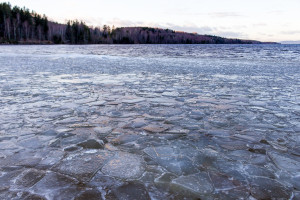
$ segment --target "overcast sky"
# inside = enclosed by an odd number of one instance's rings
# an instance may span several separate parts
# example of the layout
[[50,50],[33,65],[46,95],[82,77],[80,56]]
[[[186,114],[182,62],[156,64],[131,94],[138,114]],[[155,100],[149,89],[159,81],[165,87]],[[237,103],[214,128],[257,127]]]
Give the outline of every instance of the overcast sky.
[[169,28],[180,31],[192,32],[196,32],[200,34],[212,34],[227,37],[262,40],[263,41],[271,41],[300,40],[300,0],[150,0],[67,0],[9,0],[12,5],[24,6],[41,14],[46,14],[50,19],[63,23],[68,19],[75,19],[84,20],[89,25],[103,25],[105,24],[118,26],[147,26]]

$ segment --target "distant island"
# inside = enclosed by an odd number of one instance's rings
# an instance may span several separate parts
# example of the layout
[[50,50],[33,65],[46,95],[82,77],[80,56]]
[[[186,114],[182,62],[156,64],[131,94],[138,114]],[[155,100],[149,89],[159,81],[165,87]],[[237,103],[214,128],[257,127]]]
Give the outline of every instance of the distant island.
[[300,44],[300,40],[298,41],[282,41],[279,43],[284,44]]
[[26,8],[21,8],[16,6],[12,7],[9,3],[0,3],[0,43],[3,44],[266,44],[263,42],[252,40],[231,39],[209,35],[200,35],[196,33],[189,33],[176,31],[168,29],[141,27],[124,27],[116,28],[105,25],[101,28],[97,27],[95,28],[87,26],[84,22],[74,21],[68,21],[67,24],[62,24],[50,21],[48,19],[45,15],[41,15]]

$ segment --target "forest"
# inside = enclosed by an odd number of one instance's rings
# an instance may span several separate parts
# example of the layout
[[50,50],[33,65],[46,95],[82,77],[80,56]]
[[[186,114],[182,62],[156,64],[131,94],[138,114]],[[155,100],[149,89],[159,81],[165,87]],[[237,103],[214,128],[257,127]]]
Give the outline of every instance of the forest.
[[116,28],[113,26],[105,25],[102,27],[89,27],[85,22],[76,20],[69,20],[66,24],[62,24],[51,21],[48,20],[47,16],[39,14],[26,8],[21,8],[17,6],[12,7],[9,3],[0,3],[0,43],[3,44],[258,44],[262,42],[252,40],[230,39],[209,35],[200,35],[196,33],[189,33],[176,31],[167,29],[143,27],[122,27]]

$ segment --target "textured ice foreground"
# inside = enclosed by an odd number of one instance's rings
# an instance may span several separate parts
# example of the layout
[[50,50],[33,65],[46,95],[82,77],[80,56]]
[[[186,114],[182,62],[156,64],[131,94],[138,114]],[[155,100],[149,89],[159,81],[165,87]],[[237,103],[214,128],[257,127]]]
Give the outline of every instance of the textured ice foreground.
[[268,45],[131,45],[96,46],[0,46],[0,199],[194,199],[300,199],[300,46]]

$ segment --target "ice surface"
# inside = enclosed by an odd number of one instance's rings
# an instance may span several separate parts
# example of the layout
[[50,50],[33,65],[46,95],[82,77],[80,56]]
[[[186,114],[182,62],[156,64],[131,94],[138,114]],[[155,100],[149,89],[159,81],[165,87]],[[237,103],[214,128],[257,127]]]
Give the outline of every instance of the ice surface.
[[28,169],[30,170],[25,170],[16,180],[16,186],[19,187],[30,187],[32,186],[40,180],[42,179],[45,174],[45,172],[36,170],[34,169]]
[[291,196],[291,188],[286,187],[279,182],[275,180],[270,179],[263,177],[258,177],[254,179],[253,179],[251,183],[251,192],[252,196],[258,199],[289,199]]
[[122,179],[136,179],[140,177],[144,171],[145,169],[145,164],[142,157],[132,154],[120,152],[118,152],[114,157],[103,166],[102,171],[104,174]]
[[181,192],[187,195],[188,196],[192,196],[194,195],[199,197],[204,196],[209,193],[212,193],[213,191],[213,186],[211,182],[210,181],[209,176],[205,173],[198,173],[200,174],[195,174],[187,176],[182,176],[176,179],[172,180],[171,185],[171,189],[177,191],[177,192]]
[[178,199],[193,198],[210,199],[299,199],[300,111],[300,45],[270,45],[106,45],[56,46],[0,46],[0,199]]
[[94,175],[105,163],[113,154],[110,152],[104,150],[100,151],[102,150],[96,151],[96,150],[91,152],[87,151],[77,154],[72,154],[67,157],[54,167],[53,170],[59,172],[59,173],[68,175],[77,178],[79,181],[84,182],[88,182]]
[[148,192],[143,184],[135,182],[129,182],[113,190],[114,196],[118,199],[125,199],[138,200],[142,199],[146,200],[150,200],[151,199],[148,193]]

